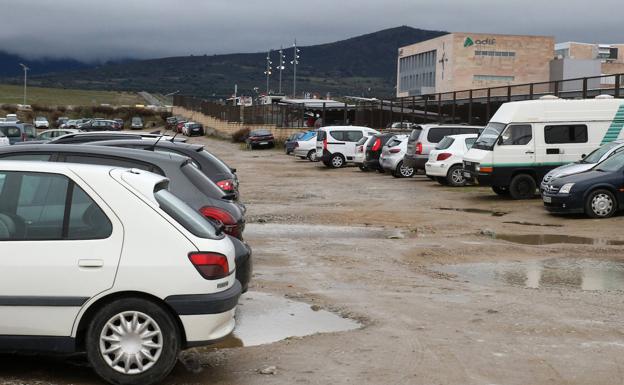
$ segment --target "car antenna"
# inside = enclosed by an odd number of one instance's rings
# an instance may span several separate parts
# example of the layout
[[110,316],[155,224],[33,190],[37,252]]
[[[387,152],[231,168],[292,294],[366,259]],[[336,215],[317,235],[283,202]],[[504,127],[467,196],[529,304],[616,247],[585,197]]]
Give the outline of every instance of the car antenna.
[[160,135],[156,141],[154,143],[150,150],[153,151],[155,151],[155,149],[158,143],[164,136],[165,135]]
[[174,143],[174,141],[176,137],[179,133],[180,132],[176,132],[172,138],[170,139],[171,143]]

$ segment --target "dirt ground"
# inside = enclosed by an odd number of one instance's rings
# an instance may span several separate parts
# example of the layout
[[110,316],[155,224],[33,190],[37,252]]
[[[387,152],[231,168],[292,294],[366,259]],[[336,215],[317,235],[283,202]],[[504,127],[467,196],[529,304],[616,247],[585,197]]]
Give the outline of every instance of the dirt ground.
[[[242,151],[239,146],[222,140],[196,139],[239,171],[242,199],[248,206],[248,227],[244,236],[254,250],[255,272],[251,289],[297,299],[360,321],[364,327],[353,331],[315,335],[252,347],[191,351],[191,365],[179,364],[165,384],[519,384],[619,384],[624,382],[624,300],[621,291],[585,291],[573,285],[557,285],[531,289],[518,284],[484,283],[442,271],[445,264],[518,262],[558,258],[623,260],[622,246],[609,246],[605,240],[624,240],[624,216],[603,220],[551,216],[544,211],[540,200],[514,201],[496,196],[486,187],[451,188],[441,186],[422,176],[402,180],[374,172],[364,173],[354,167],[332,170],[270,150]],[[96,376],[78,360],[0,355],[0,384],[100,384]],[[597,244],[522,245],[501,240],[496,235],[541,234],[580,236],[601,239]],[[268,366],[277,366],[276,374],[264,375],[257,371]]]

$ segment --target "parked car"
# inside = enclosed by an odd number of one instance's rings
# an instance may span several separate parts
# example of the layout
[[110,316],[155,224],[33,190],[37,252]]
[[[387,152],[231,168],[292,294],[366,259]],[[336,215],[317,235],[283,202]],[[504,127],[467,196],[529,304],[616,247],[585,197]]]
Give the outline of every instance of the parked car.
[[143,129],[144,127],[144,123],[141,117],[137,116],[133,117],[132,117],[131,121],[131,125],[130,128],[134,130],[137,129]]
[[549,171],[561,165],[575,161],[603,144],[622,138],[621,99],[609,99],[562,100],[558,98],[505,103],[499,108],[473,146],[465,156],[464,166],[478,181],[480,185],[491,186],[495,194],[508,194],[515,199],[528,199],[534,197],[539,183]]
[[411,130],[414,128],[415,124],[410,122],[397,122],[389,124],[386,128],[388,129],[399,130]]
[[313,162],[317,162],[316,153],[316,131],[312,130],[307,132],[295,142],[293,150],[293,154],[297,157],[301,159],[307,159]]
[[365,136],[369,136],[380,133],[375,130],[367,127],[351,126],[328,126],[317,129],[316,147],[317,157],[326,167],[339,168],[354,161],[356,143]]
[[365,157],[363,164],[364,167],[369,170],[376,170],[382,172],[386,171],[381,165],[379,160],[382,152],[383,147],[391,138],[395,136],[395,133],[391,132],[384,132],[382,133],[373,135],[373,137],[369,142],[368,140],[364,151]]
[[41,116],[37,116],[33,121],[33,125],[34,125],[36,129],[48,129],[49,127],[49,123],[46,117]]
[[76,133],[81,131],[73,129],[50,129],[52,130],[47,130],[40,133],[36,136],[35,140],[38,141],[47,141],[66,135]]
[[119,131],[120,127],[118,123],[112,120],[95,119],[90,121],[83,124],[80,124],[77,126],[80,130],[88,132],[91,131]]
[[122,132],[101,131],[97,132],[77,132],[59,137],[55,138],[47,143],[54,144],[74,144],[94,142],[99,141],[129,139],[135,139],[158,140],[158,139],[179,142],[185,142],[187,138],[175,138],[168,136],[164,136],[160,134],[136,132]]
[[472,147],[478,136],[477,134],[464,134],[462,135],[453,135],[444,137],[438,144],[435,149],[430,152],[429,160],[426,164],[426,172],[428,176],[433,177],[442,185],[449,185],[454,187],[463,186],[468,182],[463,167],[463,158],[467,151]]
[[178,117],[172,116],[173,117],[168,117],[166,120],[166,129],[171,130],[175,130],[176,124],[177,126]]
[[435,146],[446,136],[464,134],[477,134],[484,128],[479,126],[453,125],[426,124],[415,126],[408,140],[406,154],[404,158],[404,164],[409,167],[413,167],[417,171],[421,170],[425,171],[425,165],[429,158],[430,151],[435,149]]
[[178,133],[182,133],[182,128],[183,130],[184,125],[187,121],[183,119],[181,120],[177,120],[176,126],[175,127],[175,131]]
[[118,130],[123,130],[125,127],[125,123],[123,119],[119,118],[114,118],[116,119],[112,119],[118,124]]
[[18,118],[17,114],[6,114],[6,116],[5,121],[8,122],[13,123],[17,123],[21,121]]
[[301,132],[295,133],[289,136],[286,140],[284,144],[284,147],[286,155],[289,155],[294,153],[295,146],[298,140],[302,139],[307,133],[310,137],[314,135],[314,131],[308,131],[306,132]]
[[379,162],[381,166],[386,171],[390,172],[394,177],[401,178],[407,178],[412,177],[415,173],[414,168],[406,166],[403,161],[403,158],[406,152],[409,135],[400,134],[392,137],[383,147]]
[[366,148],[370,140],[374,139],[374,136],[363,136],[356,144],[355,154],[353,163],[357,166],[360,170],[365,172],[370,170],[364,165],[366,157]]
[[155,140],[143,140],[130,139],[126,140],[114,140],[97,142],[93,142],[92,145],[110,146],[137,149],[167,153],[171,153],[191,158],[193,162],[199,169],[228,195],[232,195],[234,199],[238,200],[239,196],[239,182],[234,169],[229,167],[228,165],[216,156],[205,150],[204,145],[198,144],[190,144],[165,140],[153,141]]
[[545,175],[540,185],[540,193],[543,192],[546,187],[553,179],[586,171],[592,168],[597,164],[609,157],[624,150],[624,140],[615,140],[615,141],[607,143],[603,145],[578,161],[561,166],[552,170]]
[[36,135],[36,130],[33,125],[24,123],[14,123],[7,122],[0,124],[0,130],[9,140],[11,144],[28,141],[35,139]]
[[7,146],[11,144],[8,137],[0,130],[0,147],[3,146]]
[[162,381],[177,363],[180,350],[211,343],[230,334],[235,327],[234,314],[242,287],[235,277],[235,249],[231,241],[168,190],[166,178],[148,172],[110,167],[38,162],[0,162],[0,249],[0,311],[4,319],[0,325],[0,342],[3,350],[63,353],[85,352],[91,367],[103,379],[113,384],[148,385]]
[[193,122],[187,122],[183,127],[182,134],[190,137],[191,136],[201,136],[205,135],[205,133],[203,125],[199,123]]
[[68,117],[60,117],[56,120],[55,125],[57,128],[61,128],[62,125],[66,123],[69,119]]
[[100,146],[82,145],[54,145],[45,144],[39,145],[8,146],[0,149],[0,160],[34,160],[75,163],[108,165],[145,170],[165,176],[171,180],[170,191],[206,218],[223,223],[225,233],[242,239],[245,223],[243,206],[226,198],[226,194],[198,169],[189,158],[170,153],[166,154],[140,150]]
[[246,144],[249,149],[252,149],[260,147],[267,147],[271,148],[275,146],[275,140],[273,134],[269,130],[263,129],[258,129],[256,130],[251,130],[248,136],[245,141]]
[[624,193],[621,188],[624,184],[624,152],[619,152],[603,161],[588,171],[560,177],[552,180],[546,187],[542,195],[545,209],[552,213],[584,213],[591,218],[609,218],[624,207]]

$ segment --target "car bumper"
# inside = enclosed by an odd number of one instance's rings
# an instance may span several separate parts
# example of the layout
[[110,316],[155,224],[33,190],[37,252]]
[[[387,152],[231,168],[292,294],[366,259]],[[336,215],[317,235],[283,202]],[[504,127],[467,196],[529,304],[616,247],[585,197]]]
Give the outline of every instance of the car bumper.
[[406,166],[414,168],[416,170],[425,170],[425,166],[428,160],[428,156],[416,155],[405,155],[403,159],[404,163]]
[[544,204],[544,208],[549,212],[554,213],[566,214],[583,213],[584,211],[584,202],[582,198],[575,195],[543,194],[542,199]]
[[425,165],[425,170],[427,175],[433,176],[446,177],[448,173],[449,165],[445,163],[435,163],[427,162]]
[[369,160],[365,160],[363,163],[364,166],[370,169],[381,169],[381,165],[380,164],[379,159],[371,159]]
[[382,157],[381,157],[379,162],[382,168],[387,171],[393,171],[397,169],[398,164],[402,159],[403,158]]

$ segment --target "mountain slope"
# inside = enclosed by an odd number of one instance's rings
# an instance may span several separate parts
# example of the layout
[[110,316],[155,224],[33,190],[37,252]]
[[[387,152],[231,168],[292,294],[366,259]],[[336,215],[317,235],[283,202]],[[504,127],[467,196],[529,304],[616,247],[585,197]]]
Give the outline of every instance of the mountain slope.
[[[167,93],[179,90],[184,94],[206,97],[220,97],[232,95],[234,84],[238,84],[240,94],[253,95],[255,86],[263,93],[266,89],[264,70],[266,53],[243,53],[225,55],[177,57],[105,65],[95,68],[57,74],[41,75],[32,77],[33,85],[73,88],[138,91],[144,90],[154,92]],[[313,46],[301,47],[301,63],[297,70],[297,89],[299,94],[304,91],[336,94],[373,95],[391,95],[396,81],[396,66],[398,47],[429,39],[445,34],[445,32],[422,30],[403,26],[356,37],[338,42]],[[283,92],[292,93],[292,66],[288,65],[283,74]],[[271,81],[271,89],[277,92],[277,72],[275,69]],[[278,61],[278,52],[272,52],[274,67]],[[287,58],[292,59],[292,49],[287,49]]]
[[20,77],[23,73],[23,68],[18,64],[23,63],[30,68],[29,75],[44,74],[44,73],[59,72],[84,69],[93,67],[93,65],[87,64],[71,59],[43,59],[31,60],[15,55],[0,51],[0,77]]

